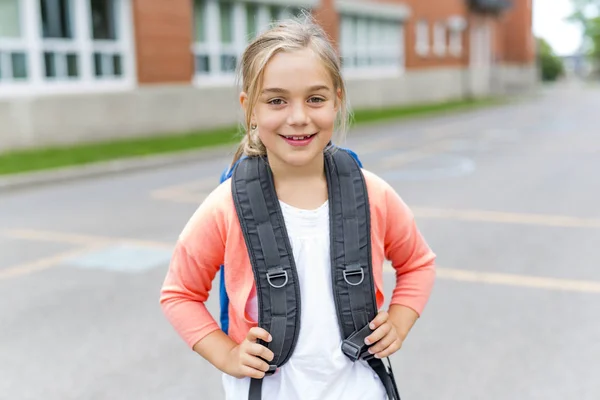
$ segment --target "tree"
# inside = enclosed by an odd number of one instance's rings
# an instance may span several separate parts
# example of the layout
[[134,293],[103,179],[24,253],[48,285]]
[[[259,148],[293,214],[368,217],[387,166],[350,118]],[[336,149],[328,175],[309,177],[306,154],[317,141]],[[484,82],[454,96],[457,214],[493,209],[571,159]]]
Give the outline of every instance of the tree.
[[538,61],[541,71],[541,77],[543,81],[554,81],[564,74],[564,67],[562,59],[556,55],[554,51],[548,42],[542,38],[537,38],[538,50]]
[[568,21],[577,23],[582,27],[583,35],[583,50],[595,59],[595,60],[600,61],[600,0],[571,0],[574,8],[573,14],[567,18]]

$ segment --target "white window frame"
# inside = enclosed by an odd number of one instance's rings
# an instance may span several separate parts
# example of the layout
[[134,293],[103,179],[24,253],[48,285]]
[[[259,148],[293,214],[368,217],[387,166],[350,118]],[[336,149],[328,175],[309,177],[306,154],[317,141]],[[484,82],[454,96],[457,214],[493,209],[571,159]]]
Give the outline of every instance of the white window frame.
[[447,33],[446,26],[444,22],[437,21],[434,25],[434,52],[438,57],[442,57],[446,55]]
[[[205,42],[196,42],[195,26],[193,42],[191,50],[194,58],[194,74],[193,85],[198,86],[230,86],[235,83],[236,71],[223,71],[221,61],[221,55],[228,55],[236,57],[236,69],[239,64],[242,53],[251,39],[247,34],[247,5],[253,5],[257,7],[257,34],[267,29],[271,22],[271,7],[275,7],[277,11],[276,19],[284,19],[292,16],[292,9],[304,9],[308,11],[318,5],[318,0],[302,0],[291,2],[284,0],[228,0],[233,6],[233,42],[229,44],[222,44],[220,38],[220,6],[223,0],[204,0],[205,8],[204,21],[206,25],[205,32]],[[198,61],[198,57],[208,57],[208,71],[200,71]],[[196,7],[196,1],[192,1],[193,7]],[[194,22],[196,22],[195,13],[194,8]]]
[[451,55],[455,57],[461,57],[463,53],[463,33],[467,27],[467,23],[465,18],[461,16],[452,16],[448,18],[447,24],[449,31],[449,46],[448,50]]
[[415,22],[415,53],[421,57],[425,57],[429,55],[430,48],[429,29],[429,22],[425,19],[421,19]]
[[[40,0],[20,0],[21,30],[22,36],[18,41],[0,39],[0,53],[10,49],[24,50],[27,58],[27,79],[16,82],[0,80],[0,98],[19,96],[51,95],[55,94],[128,90],[135,87],[135,54],[132,28],[133,24],[131,0],[115,0],[117,40],[93,40],[91,22],[91,6],[89,0],[70,0],[73,35],[73,39],[43,38]],[[78,77],[62,77],[66,67],[65,59],[58,59],[56,66],[57,77],[46,77],[44,59],[44,52],[53,52],[59,54],[72,53],[77,55]],[[120,58],[121,76],[108,76],[95,77],[93,57],[95,51],[107,55],[118,54]],[[108,72],[114,72],[108,58],[102,61]]]
[[403,75],[405,70],[404,23],[410,14],[404,5],[368,3],[346,0],[337,0],[336,4],[340,17],[339,42],[339,49],[342,60],[342,70],[344,77],[350,79],[377,78]]
[[460,31],[450,31],[449,53],[453,56],[456,57],[460,57],[462,54],[462,32]]
[[21,53],[25,55],[27,66],[30,62],[27,52],[27,44],[25,36],[25,14],[22,0],[17,0],[19,20],[20,36],[15,38],[4,38],[0,37],[0,68],[1,72],[0,83],[0,89],[4,88],[15,87],[22,85],[27,82],[29,75],[29,70],[26,79],[17,79],[13,78],[11,54],[16,53]]

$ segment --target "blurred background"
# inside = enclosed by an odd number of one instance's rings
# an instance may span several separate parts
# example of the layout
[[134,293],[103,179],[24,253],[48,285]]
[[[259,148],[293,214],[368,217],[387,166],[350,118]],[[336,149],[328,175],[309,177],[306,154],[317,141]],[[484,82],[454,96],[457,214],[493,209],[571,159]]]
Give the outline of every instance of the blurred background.
[[[330,37],[341,58],[354,120],[345,145],[356,152],[365,165],[391,183],[412,209],[420,227],[439,259],[438,279],[429,306],[400,351],[392,359],[403,400],[487,399],[600,399],[600,292],[598,245],[600,241],[600,0],[0,0],[0,295],[0,400],[135,399],[223,399],[219,372],[187,348],[166,321],[158,305],[159,292],[176,239],[197,206],[216,187],[234,152],[242,119],[235,72],[246,44],[273,22],[311,12]],[[208,304],[218,321],[218,290],[212,291]],[[386,290],[390,293],[395,283],[392,268],[385,265]]]

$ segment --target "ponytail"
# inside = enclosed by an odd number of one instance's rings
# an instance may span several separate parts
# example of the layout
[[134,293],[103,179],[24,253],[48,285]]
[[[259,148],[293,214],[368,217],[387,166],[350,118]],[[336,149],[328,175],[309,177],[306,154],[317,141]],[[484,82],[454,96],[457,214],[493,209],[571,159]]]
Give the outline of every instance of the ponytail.
[[232,161],[231,168],[244,156],[259,156],[266,155],[266,149],[264,145],[261,141],[258,134],[258,128],[247,130],[247,133],[243,137],[235,153]]

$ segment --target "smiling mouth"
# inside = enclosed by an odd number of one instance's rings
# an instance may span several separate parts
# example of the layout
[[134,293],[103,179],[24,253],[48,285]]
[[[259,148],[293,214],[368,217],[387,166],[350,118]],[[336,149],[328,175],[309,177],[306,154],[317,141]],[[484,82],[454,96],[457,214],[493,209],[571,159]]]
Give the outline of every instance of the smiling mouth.
[[300,136],[279,135],[286,139],[291,140],[295,140],[299,141],[309,139],[316,135],[316,133],[313,134]]

